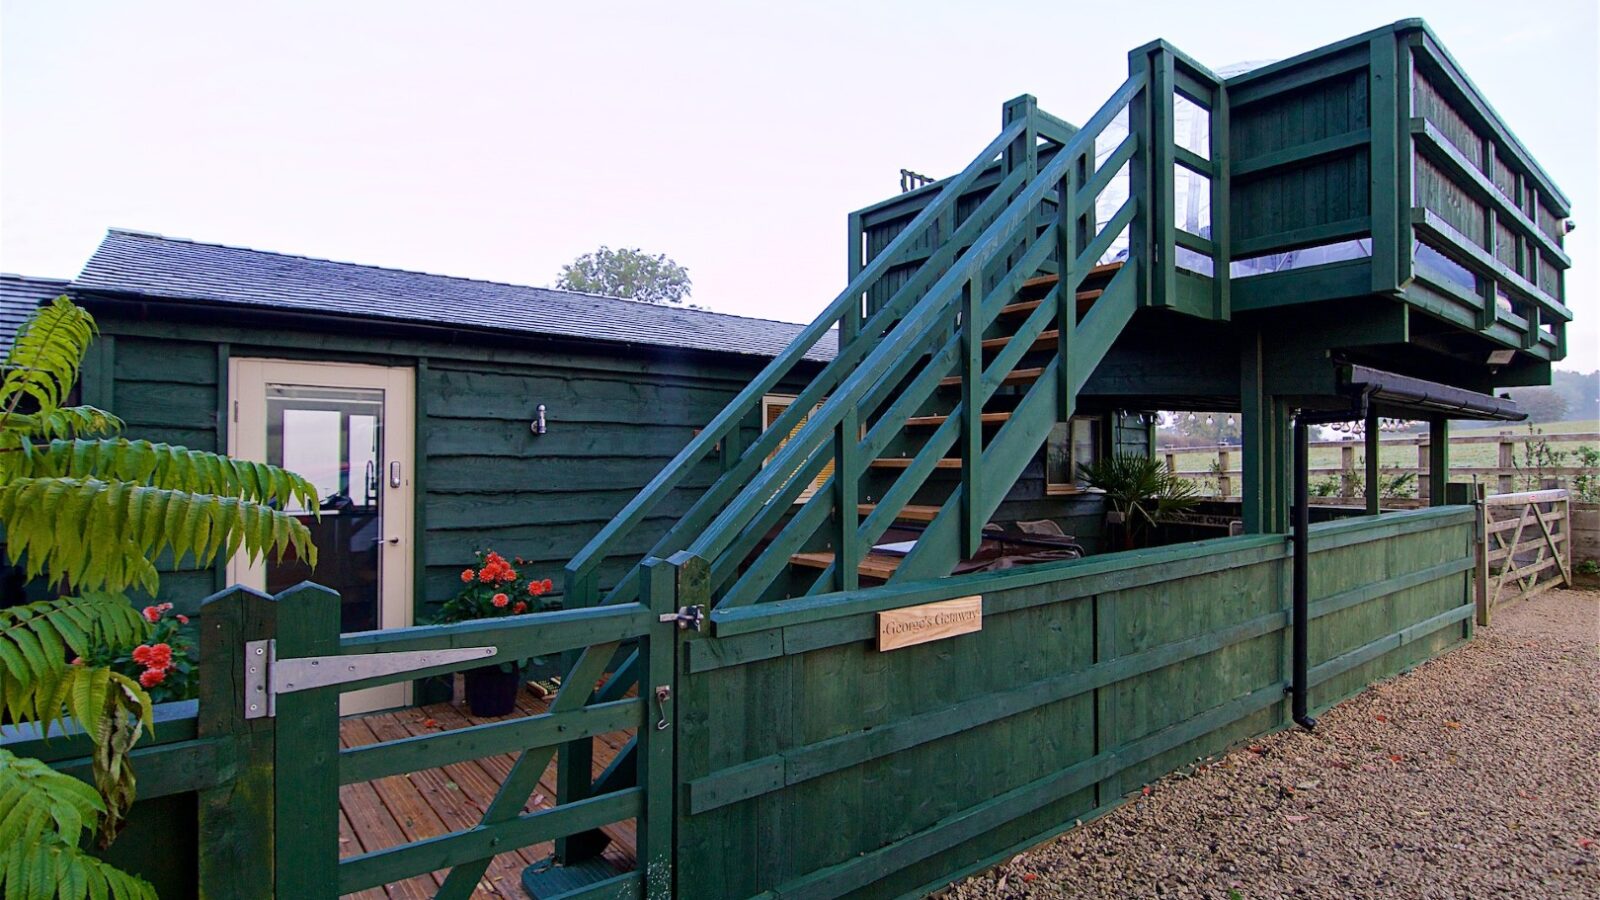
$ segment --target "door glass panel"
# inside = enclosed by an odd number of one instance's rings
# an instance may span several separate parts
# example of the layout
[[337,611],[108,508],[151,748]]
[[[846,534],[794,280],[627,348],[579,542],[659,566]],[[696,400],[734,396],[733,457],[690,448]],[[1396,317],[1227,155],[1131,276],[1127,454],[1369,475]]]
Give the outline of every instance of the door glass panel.
[[370,630],[381,627],[380,611],[382,534],[381,521],[382,436],[384,391],[377,389],[339,388],[278,384],[267,384],[267,461],[301,475],[316,487],[320,505],[320,519],[303,509],[290,509],[309,529],[319,554],[315,573],[288,550],[281,561],[269,556],[266,562],[266,591],[275,594],[308,579],[338,591],[342,601],[342,631]]

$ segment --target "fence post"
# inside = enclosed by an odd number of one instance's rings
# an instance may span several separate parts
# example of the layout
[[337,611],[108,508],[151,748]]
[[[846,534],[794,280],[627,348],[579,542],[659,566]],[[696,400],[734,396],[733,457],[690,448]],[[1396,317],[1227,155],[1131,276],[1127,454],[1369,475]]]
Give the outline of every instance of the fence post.
[[1418,500],[1427,506],[1430,499],[1430,480],[1431,473],[1429,469],[1431,432],[1421,436],[1417,445],[1417,465],[1418,471],[1417,482]]
[[1346,444],[1340,448],[1340,489],[1341,497],[1346,499],[1354,497],[1354,486],[1353,481],[1355,465],[1354,444]]
[[1497,481],[1497,493],[1511,493],[1515,491],[1514,477],[1511,473],[1515,466],[1514,443],[1508,439],[1503,439],[1498,444],[1498,459],[1497,463],[1499,470]]
[[217,739],[218,764],[231,774],[220,783],[198,792],[198,894],[208,898],[272,897],[274,893],[275,718],[245,718],[248,704],[266,704],[266,696],[248,697],[245,690],[247,666],[265,666],[265,655],[246,655],[246,642],[268,640],[276,636],[277,605],[270,596],[236,585],[202,600],[199,618],[200,669],[197,735],[201,740]]
[[[276,897],[331,898],[338,896],[339,698],[338,690],[316,689],[281,695],[275,702],[283,752],[275,757],[276,850],[275,883]],[[340,640],[340,597],[336,591],[307,582],[277,594],[277,659],[338,655]]]
[[1230,454],[1226,448],[1218,447],[1218,464],[1219,476],[1218,481],[1219,495],[1225,498],[1233,496],[1232,491],[1232,479],[1230,473]]
[[1488,587],[1489,572],[1488,557],[1488,528],[1487,485],[1481,483],[1473,484],[1474,492],[1476,546],[1474,577],[1475,587],[1476,619],[1478,626],[1488,626],[1490,619],[1490,611]]
[[1166,467],[1169,473],[1177,473],[1175,456],[1177,455],[1173,452],[1165,452],[1165,459]]

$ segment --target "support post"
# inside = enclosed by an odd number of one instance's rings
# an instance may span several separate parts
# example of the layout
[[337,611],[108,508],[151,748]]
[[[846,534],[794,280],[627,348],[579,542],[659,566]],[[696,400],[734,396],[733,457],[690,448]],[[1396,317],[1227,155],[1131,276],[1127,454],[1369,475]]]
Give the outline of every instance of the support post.
[[1224,498],[1233,496],[1232,488],[1231,463],[1230,452],[1224,447],[1218,447],[1218,468],[1219,474],[1218,481],[1219,495]]
[[[569,804],[589,797],[592,792],[593,738],[584,738],[561,745],[558,751],[556,784],[558,804]],[[591,572],[581,577],[568,576],[567,592],[563,599],[565,608],[584,608],[599,604],[597,573]],[[560,865],[569,865],[597,855],[603,850],[604,843],[588,840],[574,841],[570,835],[555,840],[555,858]],[[562,654],[562,671],[571,672],[582,654],[583,650],[569,650]]]
[[1431,505],[1432,482],[1430,466],[1431,456],[1430,448],[1433,437],[1432,432],[1432,423],[1430,423],[1430,433],[1423,435],[1417,445],[1417,462],[1418,474],[1417,481],[1418,499],[1425,505]]
[[1429,473],[1431,504],[1440,506],[1448,504],[1447,487],[1449,480],[1449,422],[1444,419],[1438,419],[1430,423],[1430,438],[1428,467]]
[[962,299],[961,463],[961,554],[964,559],[975,556],[982,538],[983,521],[978,512],[982,507],[981,491],[984,487],[981,476],[983,446],[981,385],[983,369],[982,348],[983,334],[981,286],[976,276],[968,284]]
[[1366,511],[1368,515],[1380,515],[1381,491],[1381,435],[1380,420],[1375,410],[1369,408],[1366,418],[1364,434],[1365,448],[1365,489]]
[[1515,485],[1513,472],[1515,468],[1515,446],[1507,434],[1497,445],[1498,452],[1497,461],[1497,492],[1502,494],[1515,492]]
[[1473,486],[1473,500],[1475,508],[1474,527],[1475,556],[1473,578],[1477,625],[1486,626],[1490,624],[1491,611],[1489,602],[1488,581],[1490,576],[1488,561],[1488,539],[1487,486],[1477,482]]
[[836,589],[843,591],[853,591],[859,587],[859,569],[861,558],[861,543],[858,538],[859,516],[859,482],[861,470],[859,448],[860,432],[857,406],[853,403],[847,405],[846,412],[836,427],[834,437],[834,468],[833,483],[836,518],[834,579]]

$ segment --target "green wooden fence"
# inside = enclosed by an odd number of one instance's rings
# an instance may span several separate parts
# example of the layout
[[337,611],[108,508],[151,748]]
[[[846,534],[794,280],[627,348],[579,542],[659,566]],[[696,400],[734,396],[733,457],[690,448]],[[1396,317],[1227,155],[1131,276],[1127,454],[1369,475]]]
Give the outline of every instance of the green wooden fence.
[[[1142,784],[1205,754],[1288,723],[1290,547],[1286,537],[1264,535],[1220,539],[1083,561],[714,611],[714,636],[686,639],[678,682],[684,708],[678,743],[677,889],[682,897],[914,897],[1109,808]],[[1446,507],[1314,525],[1311,558],[1311,705],[1324,708],[1380,677],[1398,672],[1468,637],[1472,627],[1473,513],[1468,507]],[[983,631],[889,652],[875,649],[876,612],[975,594],[983,596]]]

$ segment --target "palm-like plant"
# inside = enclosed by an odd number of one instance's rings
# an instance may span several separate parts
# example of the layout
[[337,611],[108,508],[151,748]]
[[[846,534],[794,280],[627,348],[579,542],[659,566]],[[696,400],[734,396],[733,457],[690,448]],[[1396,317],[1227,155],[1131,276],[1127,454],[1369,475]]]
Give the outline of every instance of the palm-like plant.
[[1089,487],[1103,491],[1109,504],[1123,524],[1126,546],[1131,549],[1137,536],[1156,524],[1157,518],[1163,514],[1192,508],[1201,500],[1198,488],[1192,483],[1169,471],[1162,462],[1150,456],[1135,453],[1119,452],[1079,467],[1081,475]]
[[79,848],[81,836],[97,831],[108,844],[134,799],[135,780],[126,756],[152,717],[150,698],[138,683],[107,668],[72,663],[99,646],[138,644],[149,627],[121,592],[136,587],[154,594],[159,584],[153,560],[165,552],[203,566],[242,550],[252,557],[290,548],[314,566],[315,550],[306,527],[280,509],[293,501],[315,510],[315,489],[307,481],[275,467],[118,436],[122,421],[100,409],[66,404],[96,326],[89,313],[62,297],[39,309],[18,331],[0,377],[0,521],[9,554],[30,578],[46,575],[63,596],[0,612],[0,711],[15,722],[39,722],[44,729],[68,716],[94,741],[94,788],[0,749],[0,887],[6,896],[35,896],[139,898],[155,896],[149,884],[90,857]]

